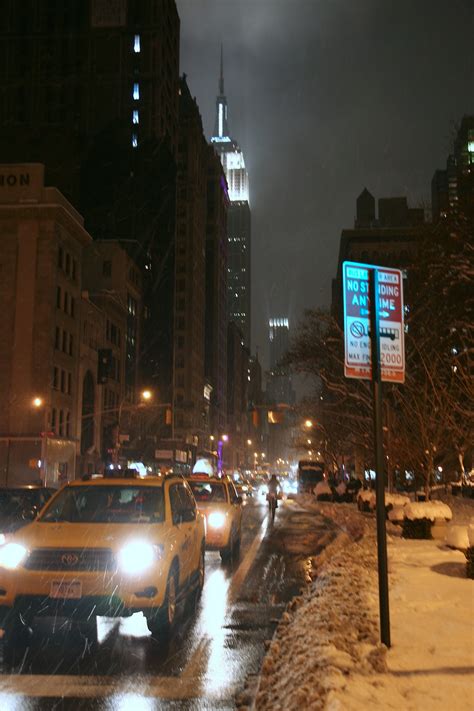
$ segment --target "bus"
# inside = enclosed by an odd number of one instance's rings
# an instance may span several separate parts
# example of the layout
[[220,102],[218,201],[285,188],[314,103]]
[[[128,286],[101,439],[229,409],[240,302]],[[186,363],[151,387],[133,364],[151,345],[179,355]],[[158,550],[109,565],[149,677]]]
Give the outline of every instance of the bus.
[[312,493],[315,486],[325,478],[324,467],[324,462],[319,460],[300,460],[298,463],[298,494],[307,493]]

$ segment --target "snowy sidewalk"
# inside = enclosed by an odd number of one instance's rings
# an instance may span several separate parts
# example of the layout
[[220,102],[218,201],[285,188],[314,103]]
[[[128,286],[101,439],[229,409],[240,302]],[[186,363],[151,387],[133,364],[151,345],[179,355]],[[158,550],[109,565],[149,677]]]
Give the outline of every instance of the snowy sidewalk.
[[[257,710],[323,709],[327,711],[356,711],[382,709],[401,711],[444,711],[448,708],[464,711],[474,710],[474,581],[466,578],[464,553],[446,547],[441,541],[411,540],[401,539],[399,527],[388,524],[389,587],[392,647],[388,650],[379,644],[375,517],[362,515],[351,505],[314,503],[307,499],[298,501],[306,509],[319,511],[337,521],[342,533],[323,555],[323,560],[315,559],[317,576],[312,584],[284,615],[264,661],[255,706]],[[474,515],[474,501],[449,501],[453,508],[453,523],[464,522]]]

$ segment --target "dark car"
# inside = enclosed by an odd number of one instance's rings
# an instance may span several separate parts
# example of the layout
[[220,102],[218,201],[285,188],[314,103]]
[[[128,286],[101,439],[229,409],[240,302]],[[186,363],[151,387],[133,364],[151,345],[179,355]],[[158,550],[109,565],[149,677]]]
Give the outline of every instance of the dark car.
[[48,488],[38,485],[25,485],[27,486],[0,488],[0,543],[5,542],[5,536],[15,531],[30,522],[57,490],[53,488]]

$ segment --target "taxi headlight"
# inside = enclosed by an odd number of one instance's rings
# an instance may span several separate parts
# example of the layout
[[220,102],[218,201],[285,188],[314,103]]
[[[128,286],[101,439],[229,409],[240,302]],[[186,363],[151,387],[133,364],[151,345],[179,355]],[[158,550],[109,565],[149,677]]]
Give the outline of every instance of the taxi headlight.
[[0,567],[12,570],[17,568],[25,558],[28,552],[25,547],[17,543],[10,543],[2,546],[0,549]]
[[213,528],[220,528],[224,526],[226,517],[223,513],[217,512],[211,512],[208,517],[208,525]]
[[130,575],[137,574],[144,572],[160,559],[163,551],[162,546],[158,546],[142,541],[137,541],[125,545],[120,551],[118,557],[119,566],[122,571]]

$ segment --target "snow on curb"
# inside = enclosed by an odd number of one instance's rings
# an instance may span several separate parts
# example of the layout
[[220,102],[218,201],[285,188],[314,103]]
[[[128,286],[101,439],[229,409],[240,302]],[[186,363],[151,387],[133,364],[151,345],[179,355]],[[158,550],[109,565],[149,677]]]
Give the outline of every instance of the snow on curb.
[[378,588],[375,532],[369,528],[363,518],[352,508],[343,504],[309,503],[300,497],[298,503],[311,510],[317,510],[325,516],[334,520],[341,529],[339,536],[315,559],[317,576],[302,595],[291,602],[281,619],[262,665],[259,685],[253,707],[257,711],[289,711],[302,708],[324,709],[328,695],[333,690],[343,689],[352,673],[369,674],[386,671],[385,648],[379,641],[378,616]]

